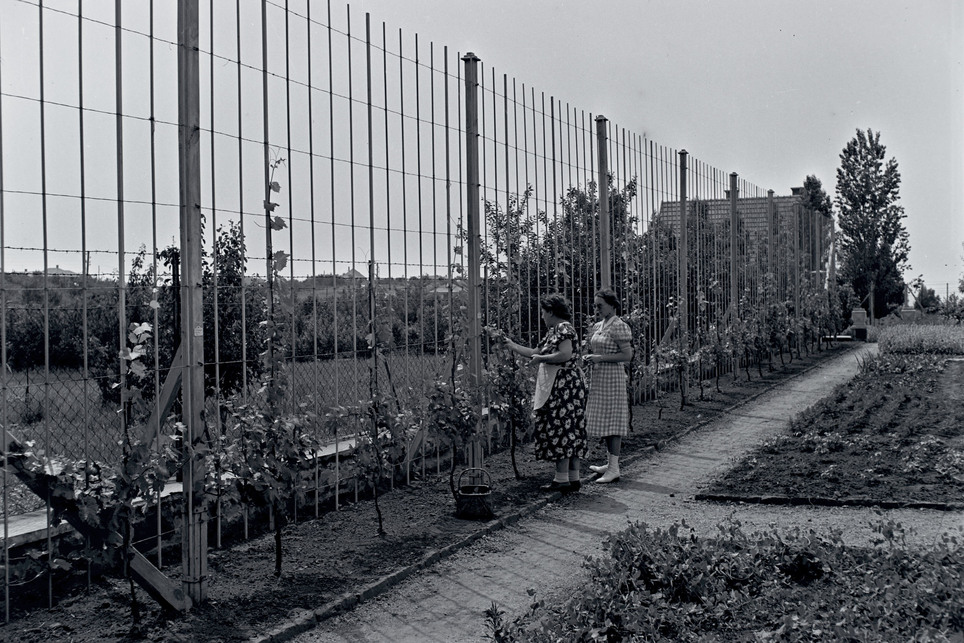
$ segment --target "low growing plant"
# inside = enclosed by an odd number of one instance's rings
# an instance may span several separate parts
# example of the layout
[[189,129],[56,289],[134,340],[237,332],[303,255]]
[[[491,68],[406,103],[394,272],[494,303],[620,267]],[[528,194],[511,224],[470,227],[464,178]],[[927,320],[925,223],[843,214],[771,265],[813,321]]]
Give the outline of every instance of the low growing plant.
[[587,562],[592,581],[562,606],[537,600],[527,613],[509,623],[495,604],[485,614],[493,640],[511,642],[669,640],[677,641],[738,640],[789,641],[950,640],[964,632],[964,611],[948,608],[964,604],[964,543],[959,535],[945,534],[938,543],[913,550],[906,544],[906,532],[900,524],[882,520],[875,524],[876,542],[868,548],[845,545],[838,531],[825,534],[800,529],[746,533],[738,521],[720,523],[716,536],[700,537],[684,521],[661,530],[638,523],[610,538],[605,555]]

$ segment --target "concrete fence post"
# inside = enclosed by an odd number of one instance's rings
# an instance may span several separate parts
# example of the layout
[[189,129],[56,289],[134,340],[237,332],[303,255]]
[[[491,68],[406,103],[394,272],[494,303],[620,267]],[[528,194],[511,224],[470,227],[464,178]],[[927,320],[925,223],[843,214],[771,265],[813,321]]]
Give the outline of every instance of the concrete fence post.
[[689,255],[687,217],[687,162],[688,154],[686,149],[679,151],[679,196],[680,210],[679,233],[678,268],[678,280],[677,299],[679,331],[681,335],[681,341],[685,342],[689,328],[688,319],[688,253]]
[[[468,361],[470,381],[474,389],[481,384],[481,288],[480,269],[481,237],[480,233],[481,221],[479,150],[478,75],[479,57],[470,52],[463,56],[464,68],[466,143],[466,221],[468,237],[467,277],[468,293],[467,311],[468,319]],[[468,468],[482,468],[482,442],[478,439],[467,447]]]
[[735,322],[740,319],[739,302],[739,257],[738,232],[738,212],[737,208],[738,196],[738,174],[734,172],[729,176],[730,226],[730,304],[732,308],[732,315],[731,320]]
[[598,176],[597,181],[599,204],[600,263],[601,289],[612,288],[611,273],[610,209],[609,204],[608,163],[608,135],[607,131],[608,121],[605,116],[600,115],[595,118],[596,125],[597,147],[597,162]]

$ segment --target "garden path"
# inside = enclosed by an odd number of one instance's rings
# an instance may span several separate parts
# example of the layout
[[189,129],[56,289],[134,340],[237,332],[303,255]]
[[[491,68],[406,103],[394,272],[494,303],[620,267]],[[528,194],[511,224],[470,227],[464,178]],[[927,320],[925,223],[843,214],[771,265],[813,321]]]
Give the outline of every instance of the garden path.
[[[642,521],[653,527],[667,527],[682,519],[700,535],[712,535],[720,522],[730,517],[743,523],[744,530],[810,528],[823,532],[839,528],[848,544],[868,543],[874,534],[869,524],[881,518],[875,509],[860,508],[797,507],[719,504],[693,501],[693,495],[753,446],[784,429],[789,419],[828,395],[835,386],[857,374],[858,360],[876,352],[876,345],[863,345],[786,382],[676,442],[666,450],[627,462],[620,483],[610,485],[585,484],[581,493],[560,499],[509,527],[484,538],[439,563],[409,577],[384,594],[293,638],[277,631],[277,638],[305,643],[378,641],[467,642],[486,641],[483,611],[495,601],[510,619],[526,611],[535,598],[554,603],[577,591],[586,578],[582,565],[586,557],[600,554],[606,535],[622,530],[629,522]],[[882,515],[914,530],[907,542],[921,544],[934,542],[941,533],[964,526],[964,513],[916,510],[886,510]]]

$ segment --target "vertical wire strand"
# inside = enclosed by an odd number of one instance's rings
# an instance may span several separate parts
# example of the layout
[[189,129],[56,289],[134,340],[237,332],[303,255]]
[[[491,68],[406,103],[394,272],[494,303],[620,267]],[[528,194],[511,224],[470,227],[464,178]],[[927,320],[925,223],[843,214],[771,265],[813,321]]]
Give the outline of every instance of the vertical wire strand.
[[[510,191],[510,172],[509,113],[508,74],[502,74],[503,84],[503,115],[504,159],[505,209],[506,218],[507,222],[511,216]],[[511,309],[508,305],[509,301],[500,301],[497,324],[499,328],[511,327]],[[513,256],[511,250],[510,240],[506,237],[505,241],[506,269],[506,283],[512,283],[512,268]]]
[[[386,237],[386,253],[388,288],[386,294],[386,303],[393,311],[395,303],[395,294],[393,276],[392,246],[392,228],[390,156],[389,152],[390,142],[389,117],[388,118],[389,108],[387,42],[387,27],[382,21],[382,84],[384,105],[383,114],[384,137],[385,189]],[[395,474],[394,463],[391,484],[394,484]]]
[[[526,99],[526,88],[523,82],[521,91],[522,99],[523,152],[525,172],[524,172],[526,192],[529,193],[530,184],[529,169],[528,128],[528,119]],[[526,263],[526,278],[525,282],[526,288],[525,294],[527,300],[531,300],[532,291],[531,293],[532,279],[531,269],[532,260]],[[532,315],[532,306],[527,304],[525,313],[526,317],[526,330],[525,341],[529,342],[531,329],[533,324]],[[532,220],[529,208],[529,198],[527,198],[525,205],[525,215],[527,222],[527,231],[531,225]],[[538,297],[538,291],[536,293]]]
[[[123,26],[121,0],[115,0],[115,108],[117,187],[118,257],[118,309],[119,351],[123,351],[126,345],[126,308],[125,241],[125,206],[123,145],[124,141],[123,102],[122,82],[123,74],[122,41]],[[122,398],[127,387],[126,366],[122,358],[119,362],[119,379]],[[126,450],[128,425],[127,408],[120,414],[121,434],[125,441]]]
[[[270,127],[269,115],[268,66],[268,47],[267,0],[261,0],[261,51],[262,65],[261,72],[262,106],[263,178],[262,185],[266,193],[271,180]],[[269,326],[267,342],[269,376],[272,384],[274,383],[276,366],[273,352],[274,342],[270,335],[273,331],[270,327],[274,322],[274,298],[273,291],[274,283],[272,265],[272,247],[270,212],[265,205],[265,277],[268,288],[266,306],[267,311],[266,315]]]
[[366,12],[365,19],[366,82],[367,81],[366,105],[367,145],[368,149],[367,162],[369,229],[369,245],[368,249],[371,268],[369,272],[369,288],[371,294],[369,298],[369,313],[371,338],[370,343],[372,355],[372,379],[374,386],[373,395],[378,388],[377,295],[376,289],[377,267],[375,253],[375,219],[374,196],[374,154],[373,131],[372,86],[372,70],[370,14]]
[[[519,138],[518,125],[518,107],[516,78],[512,78],[512,108],[513,140],[515,179],[516,208],[517,214],[521,214],[521,204],[520,200],[524,190],[520,190]],[[515,275],[519,283],[515,290],[515,318],[516,325],[509,332],[521,330],[522,318],[522,312],[521,269]],[[519,249],[521,253],[524,240],[520,238]],[[512,264],[511,258],[509,264],[510,268]]]
[[[416,165],[417,204],[418,218],[418,255],[419,275],[418,279],[419,287],[418,313],[419,323],[419,355],[425,357],[427,350],[425,324],[425,302],[426,278],[424,262],[425,258],[425,234],[423,210],[422,133],[420,65],[421,66],[419,40],[417,32],[414,36],[415,58],[415,109]],[[425,474],[425,453],[423,440],[421,450],[421,473],[424,480]]]
[[[153,283],[152,302],[156,304],[160,287],[159,280],[158,258],[159,254],[157,232],[157,161],[156,157],[155,104],[156,95],[155,88],[154,19],[154,0],[149,2],[149,44],[150,48],[149,61],[150,154],[151,211]],[[154,399],[153,412],[157,419],[154,438],[156,447],[160,451],[162,419],[161,415],[160,384],[161,373],[160,360],[160,334],[159,305],[153,305],[153,323]],[[158,489],[155,495],[155,501],[158,509],[155,524],[155,546],[157,554],[157,566],[159,570],[163,565],[163,532],[161,504],[162,500],[162,489]],[[85,337],[84,344],[86,348],[86,314],[85,317]],[[86,244],[86,235],[85,230],[83,235]],[[86,414],[86,395],[85,397],[85,416]]]
[[[346,30],[346,39],[348,70],[348,99],[349,121],[348,133],[349,153],[349,203],[351,239],[351,262],[352,320],[352,346],[353,390],[356,394],[356,399],[360,399],[358,395],[359,369],[358,330],[358,282],[356,232],[355,170],[354,103],[353,89],[351,17],[350,7],[346,6],[347,25]],[[355,503],[359,498],[358,476],[353,475]]]
[[[493,181],[491,195],[492,200],[491,207],[498,208],[499,179],[498,122],[496,71],[495,66],[491,67],[492,118],[492,147]],[[490,308],[489,293],[489,281],[490,277],[487,264],[482,264],[482,282],[483,286],[482,295],[482,324],[489,324],[488,313]],[[482,236],[481,248],[487,248],[489,243],[489,227],[486,221],[486,207],[484,198],[480,221],[480,225]],[[486,336],[483,334],[482,342],[486,344]],[[500,250],[497,245],[496,254]],[[482,104],[486,103],[483,97]],[[483,161],[483,168],[486,167]],[[490,432],[486,435],[490,437]]]
[[[238,130],[237,134],[238,152],[238,209],[240,213],[239,222],[239,230],[242,240],[246,239],[245,235],[244,198],[244,168],[243,103],[242,96],[243,82],[242,77],[241,36],[241,0],[236,0],[235,11],[236,20],[235,25],[236,36],[237,108]],[[240,285],[241,327],[242,340],[241,345],[241,376],[242,380],[241,393],[242,403],[247,403],[248,390],[247,323],[247,286],[243,278]]]
[[[429,118],[430,123],[431,171],[430,183],[431,187],[432,234],[433,280],[435,284],[439,284],[438,227],[438,206],[436,140],[436,112],[435,77],[434,42],[430,41],[429,46],[429,62],[428,69],[430,81],[429,86],[430,103]],[[439,307],[439,290],[436,286],[433,290],[433,311],[434,321],[432,354],[437,355],[439,351],[440,324]],[[451,284],[446,284],[446,289],[451,290]],[[445,334],[443,332],[441,336],[444,341]]]
[[[285,63],[283,80],[285,88],[285,115],[286,119],[285,138],[286,156],[288,164],[287,180],[288,186],[288,236],[290,256],[288,260],[289,283],[290,331],[290,344],[287,385],[292,414],[297,413],[299,396],[295,393],[299,384],[296,357],[297,346],[296,327],[295,265],[296,261],[294,239],[294,222],[295,196],[293,179],[294,165],[292,150],[290,52],[291,48],[290,33],[290,13],[288,0],[284,2],[284,35]],[[297,499],[292,499],[293,521],[297,524]]]
[[[83,57],[83,1],[79,0],[77,9],[78,27],[78,53],[77,57],[78,83],[79,180],[80,196],[81,234],[82,292],[82,368],[83,418],[84,426],[82,447],[86,471],[90,470],[92,461],[90,453],[90,410],[89,397],[90,381],[89,358],[89,258],[87,246],[87,214],[85,138]],[[92,563],[88,559],[85,577],[86,586],[90,588],[93,578]],[[84,539],[85,552],[90,548],[90,538],[85,534]],[[85,474],[85,488],[89,486],[89,477]],[[0,145],[0,157],[2,157],[2,145]],[[2,119],[0,119],[0,128],[2,128]],[[5,417],[3,426],[7,426]]]
[[590,264],[590,281],[591,285],[590,292],[595,293],[600,288],[598,275],[601,275],[601,263],[599,233],[599,219],[602,207],[599,198],[602,188],[598,183],[599,163],[596,132],[594,128],[595,122],[594,115],[590,111],[588,118],[589,161],[587,165],[590,170],[587,180],[587,185],[595,184],[596,209],[592,216],[591,237],[591,248],[592,260]]
[[[214,44],[215,32],[215,1],[211,0],[209,7],[209,35],[211,52],[209,57],[210,107],[210,171],[212,250],[211,254],[212,294],[213,299],[212,316],[214,335],[214,349],[213,353],[215,380],[214,384],[215,404],[215,440],[219,441],[222,434],[221,413],[220,341],[219,308],[219,263],[217,239],[218,227],[217,223],[216,156],[216,133],[215,50]],[[221,494],[222,484],[220,468],[216,469],[214,502],[216,531],[215,538],[216,547],[220,550],[222,543],[222,533]],[[162,420],[158,416],[158,433]],[[157,274],[155,258],[155,275]],[[155,315],[158,309],[154,307]]]
[[449,286],[448,293],[448,323],[449,333],[454,332],[454,278],[452,268],[452,248],[455,241],[452,236],[452,227],[451,154],[451,137],[449,81],[450,80],[448,47],[446,45],[443,49],[444,106],[444,129],[445,135],[444,139],[445,161],[445,197],[447,253],[446,258],[446,273]]
[[[242,71],[241,0],[236,0],[235,9],[236,58],[237,90],[237,111],[238,129],[237,133],[238,173],[238,209],[240,213],[239,229],[242,240],[246,240],[245,231],[244,200],[244,148],[243,103],[242,96],[243,84]],[[242,385],[241,392],[242,404],[248,404],[248,370],[249,366],[247,356],[247,289],[243,278],[240,285],[242,342],[241,343],[241,371]],[[242,518],[245,540],[248,536],[248,509],[246,503],[242,508]],[[243,272],[246,272],[246,260]]]
[[[317,419],[321,417],[319,393],[319,381],[320,359],[318,349],[319,343],[318,286],[317,226],[315,184],[314,112],[314,89],[312,69],[313,53],[311,2],[306,4],[307,106],[309,181],[309,215],[311,255],[311,310],[312,332],[311,367],[311,381],[313,417]],[[315,447],[312,460],[314,495],[314,518],[320,517],[320,451]],[[316,419],[313,423],[314,446],[319,443],[319,427]]]
[[[43,368],[44,372],[43,383],[43,406],[47,409],[49,394],[50,357],[49,350],[49,259],[48,230],[47,178],[46,157],[46,133],[45,64],[45,44],[44,3],[40,0],[37,5],[38,11],[39,79],[39,120],[40,126],[41,222],[43,265],[42,286]],[[46,550],[48,565],[53,561],[52,537],[53,517],[49,494],[45,499],[46,519]],[[53,453],[48,414],[44,412],[43,422],[44,447],[47,453]],[[48,607],[53,607],[53,587],[52,574],[47,574]]]
[[[349,167],[349,204],[351,239],[351,260],[352,324],[352,360],[354,391],[358,400],[357,385],[359,381],[358,328],[358,297],[357,262],[355,182],[355,160],[354,111],[352,50],[351,17],[350,7],[346,7],[347,22],[346,35],[347,58],[348,68],[348,99],[349,121],[348,133],[349,155],[348,161]],[[355,497],[356,503],[358,498],[358,481],[356,476],[354,481]]]
[[[329,155],[330,175],[329,179],[330,197],[332,278],[333,338],[333,364],[334,380],[333,384],[335,405],[341,404],[339,364],[339,319],[338,294],[335,214],[336,210],[335,191],[335,154],[334,150],[335,134],[334,122],[333,51],[333,34],[331,14],[331,0],[327,0],[328,82],[329,110]],[[335,461],[334,488],[335,511],[340,510],[340,502],[341,482],[339,433],[334,426]]]
[[425,252],[424,247],[423,193],[421,114],[420,51],[418,33],[414,35],[415,53],[415,110],[416,164],[417,205],[418,217],[418,236],[419,296],[418,304],[420,355],[425,355],[426,349],[425,314],[425,299],[424,294],[426,286],[424,263]]
[[[401,155],[400,164],[402,205],[402,239],[404,290],[404,319],[403,330],[404,334],[403,343],[405,357],[409,358],[412,353],[410,342],[409,320],[410,311],[409,284],[408,229],[407,186],[408,181],[406,159],[404,72],[403,32],[399,28],[398,35],[398,43],[399,103],[400,149]],[[406,456],[406,484],[411,484],[411,458]]]
[[[6,244],[4,146],[3,134],[4,122],[3,102],[0,98],[0,416],[4,429],[0,434],[0,444],[3,448],[0,457],[4,471],[8,471],[9,458],[6,427],[9,427],[8,398],[8,386],[7,323]],[[10,511],[8,476],[4,476],[2,484],[3,528],[3,557],[4,623],[10,623],[10,548],[6,546],[9,541],[10,531],[9,515]],[[0,65],[0,89],[3,85],[3,65]],[[0,30],[0,51],[2,51],[2,30]]]

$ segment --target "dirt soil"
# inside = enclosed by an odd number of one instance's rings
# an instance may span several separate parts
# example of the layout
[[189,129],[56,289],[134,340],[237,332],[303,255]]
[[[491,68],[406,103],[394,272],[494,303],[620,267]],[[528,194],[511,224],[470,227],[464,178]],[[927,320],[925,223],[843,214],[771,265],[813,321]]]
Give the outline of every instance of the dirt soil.
[[880,369],[860,374],[829,398],[796,419],[786,435],[766,442],[728,472],[706,492],[739,496],[785,496],[794,498],[876,502],[939,503],[958,507],[964,504],[964,360],[947,360],[937,357],[917,356],[890,363],[884,359]]
[[[369,585],[387,575],[423,559],[429,553],[461,541],[483,530],[489,522],[456,519],[446,471],[428,470],[423,477],[382,495],[380,502],[386,536],[378,536],[375,508],[369,499],[341,506],[341,510],[285,528],[283,575],[274,577],[274,535],[266,534],[229,548],[209,552],[209,601],[183,616],[166,614],[138,588],[137,593],[142,610],[141,627],[132,633],[128,582],[118,578],[98,579],[89,589],[77,589],[56,597],[55,606],[46,609],[46,592],[40,592],[42,606],[27,605],[23,595],[12,595],[12,622],[0,628],[0,639],[28,643],[63,641],[242,641],[267,631],[304,610],[314,610]],[[702,401],[698,387],[692,387],[687,407],[681,411],[679,394],[632,408],[634,432],[622,445],[625,456],[646,451],[722,414],[724,410],[819,362],[849,349],[850,344],[838,344],[835,348],[806,356],[761,377],[752,369],[749,383],[744,372],[721,379],[721,392],[715,391],[715,382],[706,382]],[[497,516],[509,516],[546,497],[537,487],[551,479],[551,465],[534,460],[529,446],[522,448],[516,459],[523,478],[516,481],[508,451],[491,456],[485,462],[494,483],[491,501]],[[604,447],[595,444],[587,459],[590,463],[604,460]]]

